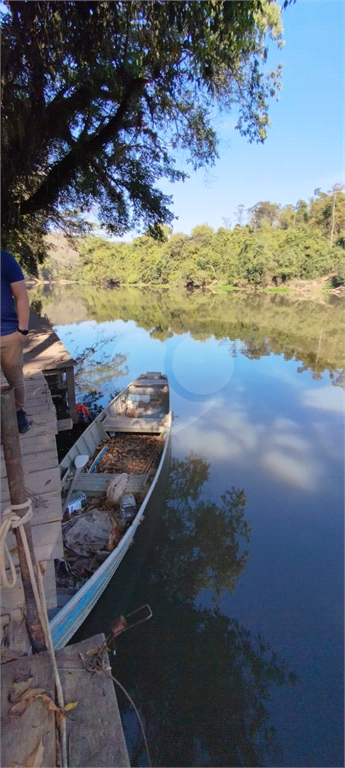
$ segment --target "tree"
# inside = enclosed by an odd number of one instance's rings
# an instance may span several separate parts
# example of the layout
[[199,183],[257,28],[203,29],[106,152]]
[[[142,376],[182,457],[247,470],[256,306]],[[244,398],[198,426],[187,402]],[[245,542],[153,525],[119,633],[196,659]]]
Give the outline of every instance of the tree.
[[273,227],[277,225],[279,221],[280,208],[279,204],[271,203],[268,201],[259,202],[252,207],[247,210],[251,215],[250,223],[255,229],[260,228],[263,222],[267,222]]
[[267,102],[279,89],[280,69],[267,75],[261,69],[267,58],[266,37],[270,36],[281,46],[281,7],[274,0],[182,2],[98,1],[20,2],[8,0],[2,26],[3,87],[2,91],[3,141],[2,211],[3,240],[34,272],[36,263],[44,258],[44,234],[50,225],[63,226],[68,233],[87,229],[86,213],[95,212],[109,231],[121,234],[142,223],[159,236],[159,222],[171,222],[170,199],[154,185],[163,175],[172,181],[185,178],[185,174],[175,168],[174,153],[178,148],[186,151],[193,168],[213,163],[217,155],[217,138],[210,119],[211,106],[228,111],[236,104],[238,109],[237,129],[251,141],[264,142],[269,123]]

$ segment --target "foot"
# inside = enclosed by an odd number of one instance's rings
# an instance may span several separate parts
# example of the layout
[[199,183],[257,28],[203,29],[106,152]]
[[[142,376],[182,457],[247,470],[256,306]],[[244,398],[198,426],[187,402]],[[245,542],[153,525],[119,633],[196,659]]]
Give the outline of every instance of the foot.
[[26,433],[30,428],[30,424],[27,418],[25,411],[21,409],[21,410],[17,411],[17,415],[18,431],[21,433]]

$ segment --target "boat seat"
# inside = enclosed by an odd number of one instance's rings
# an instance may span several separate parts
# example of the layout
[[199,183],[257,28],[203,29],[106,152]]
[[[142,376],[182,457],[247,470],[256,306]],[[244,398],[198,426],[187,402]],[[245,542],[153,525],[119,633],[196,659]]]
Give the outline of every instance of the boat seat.
[[160,433],[163,429],[163,424],[161,420],[137,417],[137,418],[125,416],[117,416],[115,417],[107,417],[101,422],[104,429],[109,432],[142,433]]
[[[106,493],[106,489],[109,481],[120,477],[120,474],[100,473],[92,472],[94,473],[83,473],[79,474],[74,487],[75,490],[81,491],[87,495],[94,496],[102,496]],[[128,481],[124,493],[138,493],[143,489],[148,477],[148,473],[138,474],[130,473]]]
[[157,396],[158,393],[166,394],[168,391],[168,384],[158,386],[160,387],[154,386],[144,386],[143,384],[134,386],[131,384],[128,388],[128,394],[143,395],[153,395]]
[[131,387],[151,387],[160,388],[166,386],[167,388],[167,379],[159,378],[139,378],[131,383]]

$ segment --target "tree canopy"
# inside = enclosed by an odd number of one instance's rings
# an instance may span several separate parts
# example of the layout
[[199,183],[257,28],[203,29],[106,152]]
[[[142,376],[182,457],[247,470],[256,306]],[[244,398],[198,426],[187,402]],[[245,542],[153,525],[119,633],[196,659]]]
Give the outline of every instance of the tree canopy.
[[229,111],[235,106],[238,114],[237,129],[250,141],[264,141],[269,123],[268,103],[280,87],[280,66],[274,72],[266,72],[267,36],[282,44],[281,8],[275,0],[182,2],[98,1],[19,2],[8,0],[2,23],[2,163],[2,217],[4,245],[11,248],[34,272],[37,261],[42,261],[45,249],[43,236],[50,224],[63,226],[68,233],[79,231],[87,226],[85,215],[93,211],[110,232],[121,234],[135,225],[144,225],[158,236],[160,223],[171,223],[170,199],[155,184],[163,176],[174,182],[186,176],[175,167],[176,152],[183,151],[194,169],[214,162],[217,155],[217,139],[212,120],[216,109]]
[[190,236],[180,233],[173,233],[169,227],[164,228],[164,242],[158,242],[147,233],[130,242],[112,241],[92,236],[80,239],[78,246],[81,256],[74,272],[67,266],[56,269],[52,256],[45,264],[45,276],[82,279],[88,282],[117,282],[123,284],[169,284],[199,286],[228,284],[234,286],[277,286],[296,278],[306,280],[328,276],[334,288],[344,283],[344,228],[345,194],[342,185],[335,185],[328,194],[319,191],[308,203],[300,199],[296,205],[281,206],[267,201],[261,201],[248,210],[249,222],[243,226],[237,225],[231,230],[221,226],[216,232],[206,224],[195,226]]

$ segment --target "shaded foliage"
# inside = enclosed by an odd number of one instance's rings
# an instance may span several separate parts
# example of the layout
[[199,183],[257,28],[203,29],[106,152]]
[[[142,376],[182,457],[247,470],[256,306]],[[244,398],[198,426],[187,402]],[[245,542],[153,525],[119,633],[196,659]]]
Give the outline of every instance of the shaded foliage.
[[185,2],[96,1],[22,2],[6,0],[2,20],[2,219],[4,243],[33,273],[44,252],[44,237],[49,223],[59,226],[72,235],[88,228],[85,214],[96,208],[99,219],[109,231],[121,234],[135,225],[145,225],[155,237],[160,235],[160,222],[168,223],[174,218],[169,207],[171,200],[154,185],[162,176],[174,181],[186,176],[174,166],[177,149],[185,152],[193,168],[212,164],[217,156],[217,138],[210,115],[218,109],[228,112],[235,106],[237,113],[237,129],[251,141],[264,142],[269,124],[268,103],[280,88],[280,70],[265,74],[269,37],[281,45],[282,30],[280,5],[272,0]]
[[[245,561],[235,546],[228,547],[229,539],[249,542],[249,524],[244,518],[245,499],[244,492],[233,488],[226,491],[219,504],[201,498],[203,485],[208,477],[209,465],[196,454],[191,453],[183,459],[175,459],[171,462],[166,504],[159,516],[156,542],[147,558],[133,600],[137,605],[147,600],[148,594],[154,618],[142,627],[141,641],[145,654],[135,652],[137,642],[132,634],[124,635],[119,644],[118,661],[113,662],[114,674],[119,675],[138,705],[144,720],[153,765],[216,766],[256,766],[265,763],[269,755],[279,755],[267,707],[272,686],[295,683],[297,679],[287,665],[260,635],[251,633],[235,619],[224,615],[215,604],[211,610],[198,606],[198,592],[205,587],[219,593],[223,589],[234,589],[236,579],[245,567]],[[145,765],[141,738],[135,738],[127,703],[120,698],[131,755],[131,765]],[[205,525],[204,514],[206,510],[211,520]],[[214,575],[213,583],[208,582],[211,570]],[[191,562],[195,571],[191,575]]]

